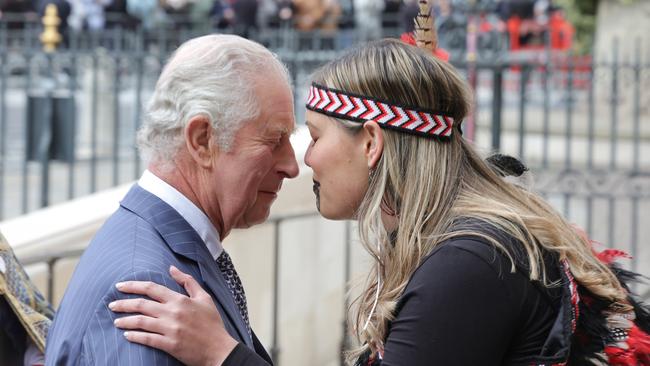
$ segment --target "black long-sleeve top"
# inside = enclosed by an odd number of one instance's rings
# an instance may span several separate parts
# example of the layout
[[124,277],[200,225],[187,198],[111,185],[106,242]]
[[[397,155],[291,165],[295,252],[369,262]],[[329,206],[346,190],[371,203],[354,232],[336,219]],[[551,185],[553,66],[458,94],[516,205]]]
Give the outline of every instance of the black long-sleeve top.
[[[441,245],[428,256],[414,274],[399,302],[396,311],[397,316],[391,325],[385,346],[385,352],[382,366],[415,365],[529,365],[539,355],[557,316],[562,288],[549,289],[538,283],[531,282],[520,250],[510,251],[518,265],[515,273],[511,273],[511,262],[501,251],[483,239],[471,238],[457,238]],[[559,273],[550,266],[548,275],[557,280]],[[506,248],[511,249],[512,243],[507,243]]]
[[[483,239],[474,237],[461,237],[442,243],[429,254],[413,275],[398,303],[385,344],[385,350],[382,366],[408,366],[431,365],[458,366],[493,365],[529,365],[542,353],[545,342],[557,316],[562,292],[560,287],[548,288],[539,283],[530,281],[525,256],[520,243],[504,239],[502,243],[515,260],[518,269],[511,274],[511,262],[501,251]],[[256,366],[267,364],[260,359],[256,359],[246,347],[238,346],[223,366],[240,365]],[[550,281],[560,279],[558,267],[546,266]]]

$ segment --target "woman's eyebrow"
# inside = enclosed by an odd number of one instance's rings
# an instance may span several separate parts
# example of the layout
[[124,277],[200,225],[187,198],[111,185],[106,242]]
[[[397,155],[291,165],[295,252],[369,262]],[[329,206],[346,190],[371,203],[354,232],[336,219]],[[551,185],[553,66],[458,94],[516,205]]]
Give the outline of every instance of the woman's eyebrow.
[[310,120],[305,120],[305,124],[310,128],[313,129],[318,130],[317,126],[309,121]]

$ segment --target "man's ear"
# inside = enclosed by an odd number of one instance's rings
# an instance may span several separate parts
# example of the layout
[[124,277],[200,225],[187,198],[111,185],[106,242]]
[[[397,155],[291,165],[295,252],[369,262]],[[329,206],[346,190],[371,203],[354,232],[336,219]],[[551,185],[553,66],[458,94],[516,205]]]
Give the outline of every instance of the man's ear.
[[383,134],[379,125],[373,121],[369,121],[363,124],[364,146],[364,150],[368,163],[368,168],[373,170],[381,157],[383,152],[384,143]]
[[213,158],[212,149],[215,145],[213,140],[212,127],[209,120],[206,116],[199,115],[191,118],[184,130],[185,143],[188,151],[193,160],[200,166],[205,168],[210,167]]

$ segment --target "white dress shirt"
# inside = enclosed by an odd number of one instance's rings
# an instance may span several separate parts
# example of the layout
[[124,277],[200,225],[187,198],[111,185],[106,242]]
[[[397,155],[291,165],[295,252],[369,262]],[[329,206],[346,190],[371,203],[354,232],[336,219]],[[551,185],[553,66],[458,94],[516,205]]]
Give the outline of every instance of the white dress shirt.
[[145,170],[138,182],[138,185],[145,190],[156,196],[176,210],[190,225],[196,231],[207,247],[210,253],[215,260],[219,257],[223,250],[220,240],[219,234],[213,224],[202,210],[180,192],[148,170]]

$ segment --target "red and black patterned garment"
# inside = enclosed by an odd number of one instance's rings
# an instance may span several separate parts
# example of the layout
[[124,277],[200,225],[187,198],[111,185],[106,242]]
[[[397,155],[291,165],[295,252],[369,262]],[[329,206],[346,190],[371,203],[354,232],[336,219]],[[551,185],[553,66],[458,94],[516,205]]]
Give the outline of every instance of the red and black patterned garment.
[[[579,292],[567,266],[550,255],[544,256],[549,282],[558,281],[558,286],[549,288],[530,280],[526,256],[515,239],[496,235],[516,262],[516,272],[511,274],[511,262],[502,252],[483,239],[475,237],[455,238],[441,244],[427,257],[413,275],[398,303],[384,347],[383,355],[366,355],[358,360],[357,365],[392,366],[444,365],[449,366],[501,365],[505,366],[622,365],[650,365],[639,360],[649,355],[640,345],[629,363],[611,363],[611,358],[603,363],[591,363],[588,358],[608,358],[603,352],[607,344],[611,344],[610,331],[604,324],[605,318],[597,314],[580,316],[580,312],[589,312],[587,305],[580,303],[581,295],[592,307],[595,303],[582,288]],[[474,223],[472,229],[496,234],[486,226]],[[647,319],[637,316],[637,322],[648,324]],[[576,332],[583,342],[574,341]],[[581,333],[581,326],[591,329]]]

